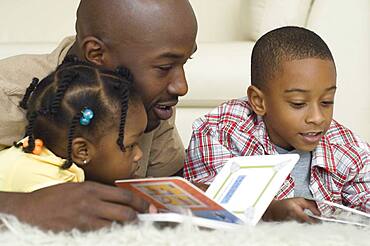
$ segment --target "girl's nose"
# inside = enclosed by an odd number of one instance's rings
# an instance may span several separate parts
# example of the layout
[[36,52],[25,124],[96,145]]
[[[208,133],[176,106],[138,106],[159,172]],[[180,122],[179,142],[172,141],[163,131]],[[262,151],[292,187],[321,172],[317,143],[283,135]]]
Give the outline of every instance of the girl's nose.
[[136,162],[140,160],[141,160],[142,156],[143,158],[143,153],[140,147],[138,146],[140,145],[136,145],[135,147],[134,160]]

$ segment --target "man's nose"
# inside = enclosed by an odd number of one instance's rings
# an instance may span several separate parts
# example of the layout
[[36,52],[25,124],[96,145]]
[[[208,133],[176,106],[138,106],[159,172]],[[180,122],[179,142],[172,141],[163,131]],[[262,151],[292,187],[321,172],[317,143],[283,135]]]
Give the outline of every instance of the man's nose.
[[317,125],[321,125],[325,120],[325,115],[323,111],[320,106],[321,105],[314,105],[309,108],[309,111],[306,118],[306,122],[308,123],[312,123]]
[[187,94],[188,90],[188,86],[184,70],[182,67],[178,72],[176,72],[171,81],[168,87],[168,93],[172,95],[179,96],[183,96]]

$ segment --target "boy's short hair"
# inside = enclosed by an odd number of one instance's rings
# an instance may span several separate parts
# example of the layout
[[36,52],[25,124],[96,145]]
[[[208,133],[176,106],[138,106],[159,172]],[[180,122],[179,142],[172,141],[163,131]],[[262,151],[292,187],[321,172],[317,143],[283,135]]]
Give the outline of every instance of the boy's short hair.
[[257,41],[253,48],[251,62],[251,84],[259,88],[260,88],[269,80],[273,79],[279,69],[281,62],[309,58],[317,58],[334,61],[332,54],[326,43],[315,33],[305,28],[293,26],[287,26],[285,27],[277,28],[265,34],[260,38]]

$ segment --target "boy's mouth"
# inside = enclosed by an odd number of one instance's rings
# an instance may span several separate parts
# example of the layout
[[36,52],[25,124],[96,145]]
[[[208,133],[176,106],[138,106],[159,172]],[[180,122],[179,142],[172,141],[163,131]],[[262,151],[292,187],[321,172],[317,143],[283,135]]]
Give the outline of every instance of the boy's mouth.
[[303,138],[304,141],[310,144],[316,143],[321,139],[322,135],[323,132],[321,131],[315,131],[317,132],[312,132],[300,133],[300,134]]

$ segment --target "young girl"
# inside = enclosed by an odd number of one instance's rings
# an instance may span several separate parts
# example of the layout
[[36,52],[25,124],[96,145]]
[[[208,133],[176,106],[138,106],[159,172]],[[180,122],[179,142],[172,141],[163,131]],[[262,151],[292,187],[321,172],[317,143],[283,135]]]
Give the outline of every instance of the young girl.
[[80,61],[75,57],[67,57],[65,61],[51,74],[38,83],[37,79],[33,80],[20,104],[22,108],[27,109],[28,126],[26,128],[26,137],[8,149],[0,152],[0,191],[28,192],[48,186],[65,182],[81,182],[86,179],[108,184],[113,184],[115,180],[131,178],[137,169],[142,153],[137,142],[145,130],[147,122],[146,113],[142,102],[132,88],[132,78],[128,70],[121,68],[114,72],[100,69],[85,62]]

